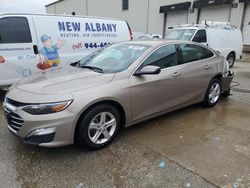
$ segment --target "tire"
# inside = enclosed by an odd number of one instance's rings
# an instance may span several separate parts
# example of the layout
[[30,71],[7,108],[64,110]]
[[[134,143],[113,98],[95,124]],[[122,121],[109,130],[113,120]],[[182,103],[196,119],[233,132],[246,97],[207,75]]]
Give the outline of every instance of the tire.
[[227,57],[227,60],[229,64],[229,67],[232,68],[235,62],[235,57],[234,53],[231,52]]
[[204,101],[204,106],[207,107],[212,107],[216,105],[220,97],[221,91],[221,81],[219,79],[215,78],[209,83],[206,93]]
[[103,104],[96,106],[91,109],[85,114],[84,115],[80,121],[79,126],[77,132],[77,139],[79,143],[81,146],[86,147],[92,150],[95,150],[100,149],[108,145],[114,138],[117,134],[120,128],[121,122],[120,114],[116,108],[110,105],[106,104]]
[[221,97],[226,98],[230,96],[230,87],[229,90],[225,91],[221,94]]

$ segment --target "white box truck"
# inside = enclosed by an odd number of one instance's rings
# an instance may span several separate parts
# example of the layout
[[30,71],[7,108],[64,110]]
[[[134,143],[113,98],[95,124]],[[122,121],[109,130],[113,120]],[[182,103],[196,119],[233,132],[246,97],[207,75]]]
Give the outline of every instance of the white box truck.
[[236,59],[240,59],[242,56],[243,44],[242,35],[241,31],[234,26],[226,22],[221,22],[203,21],[202,24],[196,25],[198,24],[189,24],[181,25],[171,30],[167,33],[165,37],[166,39],[185,40],[201,43],[210,47],[219,52],[226,58],[231,68],[233,66]]
[[126,21],[107,18],[87,17],[56,15],[21,14],[0,14],[0,88],[4,89],[6,87],[16,82],[20,79],[35,73],[39,71],[44,70],[64,64],[78,61],[96,49],[101,48],[108,44],[132,39],[132,33]]

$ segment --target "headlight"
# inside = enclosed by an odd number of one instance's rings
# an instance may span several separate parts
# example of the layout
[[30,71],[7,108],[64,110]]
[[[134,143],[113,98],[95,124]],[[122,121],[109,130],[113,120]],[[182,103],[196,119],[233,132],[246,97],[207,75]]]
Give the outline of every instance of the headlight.
[[38,104],[28,105],[23,107],[22,109],[27,112],[31,114],[36,115],[49,114],[59,112],[64,110],[71,104],[72,100],[68,101],[58,102],[52,103]]

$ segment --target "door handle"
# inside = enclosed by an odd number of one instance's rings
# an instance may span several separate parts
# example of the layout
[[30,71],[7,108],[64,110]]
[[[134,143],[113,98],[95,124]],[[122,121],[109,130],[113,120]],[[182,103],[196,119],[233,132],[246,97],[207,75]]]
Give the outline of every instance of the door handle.
[[33,45],[33,48],[34,54],[38,54],[39,52],[38,53],[38,49],[37,45]]
[[207,69],[211,69],[211,66],[207,65],[205,65],[204,68]]
[[177,77],[181,76],[181,73],[177,72],[174,72],[172,75],[172,77]]

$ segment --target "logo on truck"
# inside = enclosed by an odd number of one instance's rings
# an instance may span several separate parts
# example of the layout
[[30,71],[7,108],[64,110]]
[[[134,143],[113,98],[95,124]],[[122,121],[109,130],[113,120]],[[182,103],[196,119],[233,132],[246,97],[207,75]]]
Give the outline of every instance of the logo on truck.
[[57,44],[54,45],[52,41],[51,37],[45,34],[41,36],[41,42],[43,43],[44,47],[40,49],[39,53],[40,55],[40,61],[37,65],[37,68],[42,70],[49,69],[49,68],[58,66],[60,64],[60,60],[59,56],[58,51],[64,44],[64,41],[59,39],[58,38]]
[[117,38],[117,24],[113,23],[108,23],[88,22],[84,23],[78,22],[69,22],[59,21],[58,23],[58,27],[60,34],[61,37],[106,37],[110,38],[113,37]]
[[4,58],[6,57],[0,56],[0,64],[1,64],[5,63],[6,59]]

